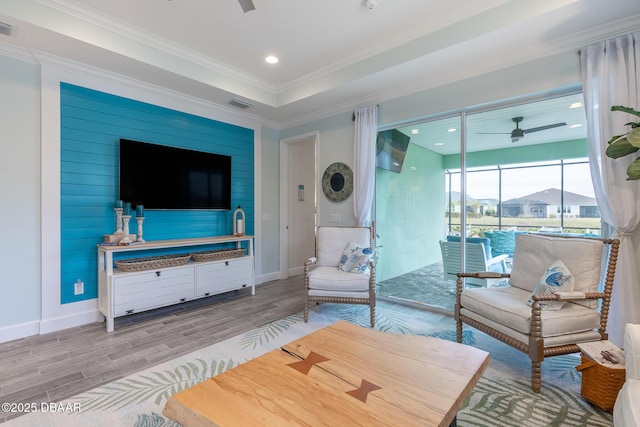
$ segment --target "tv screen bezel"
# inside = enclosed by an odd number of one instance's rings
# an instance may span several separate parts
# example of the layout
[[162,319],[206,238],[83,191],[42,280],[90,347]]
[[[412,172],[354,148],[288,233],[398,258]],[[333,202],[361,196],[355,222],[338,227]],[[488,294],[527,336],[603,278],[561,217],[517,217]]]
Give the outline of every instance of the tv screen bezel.
[[[145,210],[205,210],[220,211],[231,210],[231,176],[232,156],[148,142],[121,138],[119,145],[119,198],[124,201],[131,202],[132,206],[143,205]],[[205,203],[202,198],[194,200],[187,173],[191,175],[198,171],[205,174],[205,184],[211,184],[212,176],[221,178],[222,182],[218,186],[220,195],[213,198],[208,190]],[[136,190],[134,181],[140,184]]]

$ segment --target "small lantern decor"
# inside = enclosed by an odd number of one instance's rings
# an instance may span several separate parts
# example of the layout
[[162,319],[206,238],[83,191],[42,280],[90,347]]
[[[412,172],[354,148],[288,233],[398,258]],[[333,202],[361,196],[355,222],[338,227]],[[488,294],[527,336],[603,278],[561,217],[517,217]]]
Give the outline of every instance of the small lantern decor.
[[245,213],[241,208],[239,204],[237,208],[233,214],[233,236],[236,237],[245,236]]

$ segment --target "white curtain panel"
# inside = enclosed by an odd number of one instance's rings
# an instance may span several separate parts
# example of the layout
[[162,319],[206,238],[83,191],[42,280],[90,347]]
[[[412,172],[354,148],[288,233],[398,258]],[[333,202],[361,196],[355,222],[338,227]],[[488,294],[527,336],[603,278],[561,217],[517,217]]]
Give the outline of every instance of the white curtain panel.
[[358,108],[355,113],[354,156],[354,212],[360,226],[367,226],[371,224],[371,220],[375,188],[375,167],[376,143],[378,120],[378,105],[373,105],[365,107]]
[[581,50],[581,68],[587,125],[590,167],[596,198],[603,220],[614,229],[613,236],[621,240],[607,330],[611,341],[621,347],[623,343],[624,327],[626,323],[640,323],[640,279],[637,266],[637,257],[631,239],[639,222],[640,204],[640,181],[626,181],[626,168],[638,156],[632,155],[615,160],[606,156],[607,143],[613,135],[622,135],[631,129],[624,124],[639,119],[635,116],[620,112],[611,112],[611,106],[622,105],[638,110],[640,106],[640,94],[638,86],[640,79],[640,31],[589,46]]

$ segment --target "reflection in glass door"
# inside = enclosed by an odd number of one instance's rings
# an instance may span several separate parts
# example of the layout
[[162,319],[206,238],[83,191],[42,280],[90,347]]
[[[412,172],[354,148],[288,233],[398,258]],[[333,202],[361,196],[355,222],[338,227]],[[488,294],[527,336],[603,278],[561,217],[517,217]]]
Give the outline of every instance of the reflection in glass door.
[[460,207],[460,188],[446,189],[445,184],[444,153],[435,151],[434,147],[454,154],[460,148],[460,118],[456,116],[424,123],[419,126],[409,126],[396,129],[390,133],[380,132],[378,159],[386,157],[381,139],[385,137],[410,138],[401,167],[387,168],[385,162],[379,161],[376,170],[376,228],[379,236],[378,240],[376,276],[378,295],[451,310],[452,291],[455,283],[444,279],[440,242],[445,235],[446,226],[444,219],[447,203]]

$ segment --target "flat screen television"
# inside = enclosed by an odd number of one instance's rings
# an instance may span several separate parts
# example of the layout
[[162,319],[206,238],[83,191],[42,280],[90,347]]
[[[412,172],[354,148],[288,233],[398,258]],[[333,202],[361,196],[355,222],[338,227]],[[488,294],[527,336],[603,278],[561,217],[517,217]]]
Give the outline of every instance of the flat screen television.
[[145,209],[160,209],[173,210],[196,209],[231,210],[231,157],[229,156],[124,139],[120,139],[120,200],[131,202],[132,206],[144,205]]
[[395,129],[391,129],[378,132],[376,147],[376,167],[399,173],[401,172],[403,164],[410,140],[410,137]]

